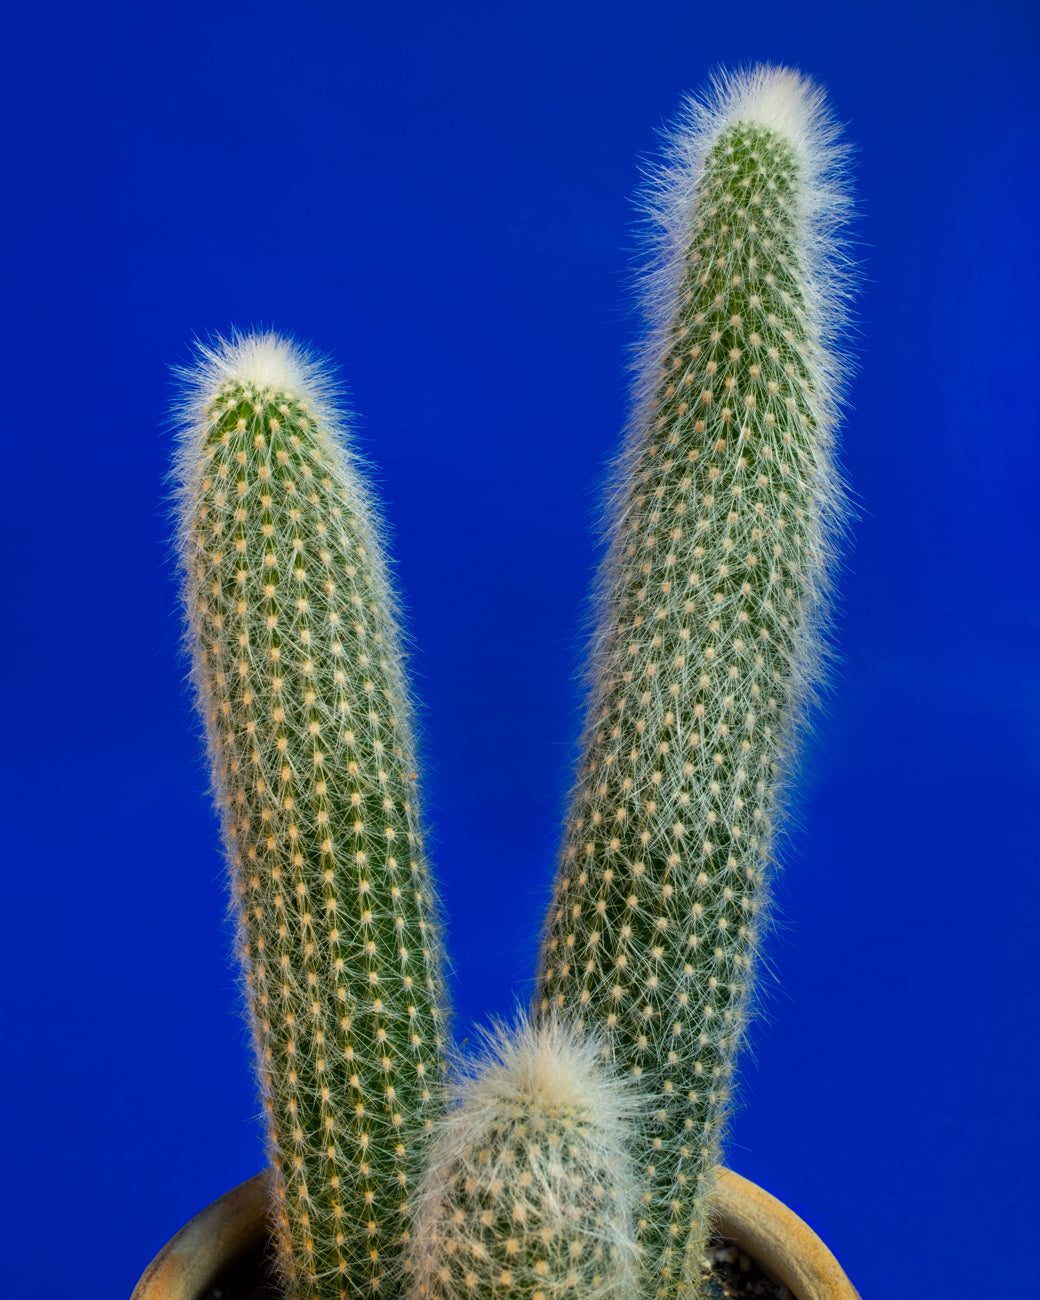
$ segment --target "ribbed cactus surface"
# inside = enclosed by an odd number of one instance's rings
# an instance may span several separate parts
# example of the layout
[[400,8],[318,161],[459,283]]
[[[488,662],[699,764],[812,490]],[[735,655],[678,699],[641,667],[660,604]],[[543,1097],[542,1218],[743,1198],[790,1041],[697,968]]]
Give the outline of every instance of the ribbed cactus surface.
[[523,1022],[514,1033],[504,1029],[492,1040],[490,1054],[461,1088],[457,1107],[442,1121],[421,1191],[412,1250],[413,1300],[635,1300],[638,1293],[634,1223],[637,1196],[627,1145],[626,1121],[634,1113],[632,1088],[607,1069],[597,1045],[550,1021],[537,1029]]
[[178,465],[185,594],[200,709],[204,714],[229,861],[277,1189],[280,1265],[287,1294],[313,1300],[390,1292],[409,1230],[410,1201],[440,1099],[442,994],[438,935],[420,830],[399,635],[371,505],[318,365],[287,340],[262,334],[204,348],[189,383]]
[[651,287],[659,324],[648,348],[618,490],[620,505],[603,583],[591,710],[544,943],[536,1007],[579,1016],[653,1095],[653,1118],[637,1154],[644,1188],[639,1224],[647,1295],[672,1296],[696,1290],[711,1184],[731,1088],[734,1056],[745,1023],[779,784],[818,656],[817,626],[838,493],[830,456],[838,366],[824,346],[835,321],[826,239],[841,198],[827,188],[830,133],[813,90],[794,73],[760,70],[721,87],[717,104],[688,115],[656,199],[668,256]]

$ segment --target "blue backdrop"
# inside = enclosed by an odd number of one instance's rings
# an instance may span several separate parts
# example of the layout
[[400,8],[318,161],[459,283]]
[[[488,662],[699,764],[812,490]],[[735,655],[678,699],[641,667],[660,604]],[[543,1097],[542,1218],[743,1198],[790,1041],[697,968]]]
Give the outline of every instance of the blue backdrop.
[[1035,1287],[1036,1165],[1037,668],[1036,499],[1036,11],[1023,0],[934,5],[918,0],[756,0],[721,8],[676,0],[421,4],[113,3],[34,4],[8,16],[3,68],[5,292],[1,552],[9,563],[1,654],[11,742],[4,756],[4,1223],[11,1232],[3,1291],[28,1300],[120,1300],[160,1244],[199,1208],[262,1165],[262,1146],[226,926],[223,869],[180,647],[166,490],[170,364],[186,360],[192,335],[263,323],[311,340],[338,360],[390,519],[424,713],[426,810],[449,921],[459,1032],[526,997],[579,718],[583,599],[597,556],[596,489],[625,417],[627,350],[638,334],[625,287],[634,243],[632,196],[660,125],[715,66],[762,60],[794,64],[823,82],[855,146],[863,288],[844,460],[860,513],[844,576],[836,686],[818,719],[780,882],[767,1018],[758,1022],[729,1146],[729,1163],[784,1199],[823,1235],[867,1300],[1031,1294]]

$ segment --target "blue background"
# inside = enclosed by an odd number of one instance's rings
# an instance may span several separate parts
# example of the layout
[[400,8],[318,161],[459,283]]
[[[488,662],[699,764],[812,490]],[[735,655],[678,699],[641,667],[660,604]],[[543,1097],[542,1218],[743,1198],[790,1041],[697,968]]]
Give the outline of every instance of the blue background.
[[572,3],[349,4],[112,3],[32,5],[8,17],[2,75],[5,289],[0,543],[7,570],[2,672],[9,741],[4,754],[3,1219],[11,1234],[2,1287],[10,1297],[125,1297],[154,1251],[194,1212],[263,1163],[245,1032],[238,1015],[217,834],[181,656],[167,504],[169,364],[186,360],[192,335],[259,323],[294,332],[337,358],[388,510],[424,709],[425,800],[450,925],[460,1033],[527,993],[578,724],[584,596],[595,562],[597,487],[626,415],[626,352],[638,334],[627,296],[639,162],[655,153],[655,131],[719,63],[790,62],[822,81],[855,146],[863,288],[844,459],[860,512],[843,582],[837,684],[817,722],[780,886],[767,1018],[759,1022],[729,1146],[729,1163],[785,1200],[822,1234],[867,1300],[1030,1294],[1035,1290],[1037,794],[1037,205],[1036,12],[1024,2],[928,5],[919,0]]

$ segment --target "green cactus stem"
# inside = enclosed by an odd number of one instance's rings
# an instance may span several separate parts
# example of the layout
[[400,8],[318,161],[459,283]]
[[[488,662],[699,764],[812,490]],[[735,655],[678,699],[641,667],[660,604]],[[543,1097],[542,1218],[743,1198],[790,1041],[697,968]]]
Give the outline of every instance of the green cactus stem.
[[843,369],[833,346],[845,290],[836,225],[847,205],[840,183],[841,153],[819,92],[796,72],[762,68],[716,84],[714,103],[689,106],[650,202],[662,232],[646,298],[655,327],[643,354],[633,419],[620,467],[612,543],[604,574],[586,734],[544,940],[536,1008],[576,1017],[607,1040],[609,1053],[653,1095],[652,1121],[641,1138],[636,1167],[644,1185],[639,1225],[646,1296],[694,1294],[709,1226],[711,1189],[733,1081],[734,1055],[745,1031],[773,848],[773,832],[799,726],[819,675],[821,620],[843,504],[831,452]]
[[176,470],[185,601],[199,707],[204,719],[226,847],[276,1186],[275,1214],[282,1284],[287,1295],[307,1300],[392,1293],[409,1230],[411,1201],[434,1120],[441,1110],[443,999],[438,926],[422,841],[398,626],[371,500],[330,397],[329,383],[320,364],[292,342],[267,333],[204,346],[189,372]]
[[627,1123],[634,1115],[635,1098],[631,1085],[605,1065],[599,1044],[550,1021],[537,1028],[524,1021],[514,1032],[502,1028],[490,1041],[486,1057],[458,1089],[458,1104],[441,1123],[420,1194],[411,1257],[413,1284],[409,1300],[637,1300],[637,1280],[634,1220],[638,1196],[627,1147]]

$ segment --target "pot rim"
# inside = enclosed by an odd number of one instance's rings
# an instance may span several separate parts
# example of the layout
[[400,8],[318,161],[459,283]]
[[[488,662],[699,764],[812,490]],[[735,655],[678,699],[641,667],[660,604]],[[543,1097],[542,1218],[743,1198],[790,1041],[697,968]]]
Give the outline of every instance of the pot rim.
[[861,1300],[858,1293],[827,1246],[795,1212],[756,1184],[727,1168],[718,1166],[715,1188],[715,1229],[719,1235],[734,1240],[763,1270],[785,1286],[800,1300]]
[[[715,1229],[720,1235],[735,1241],[764,1271],[788,1288],[799,1300],[861,1300],[831,1252],[805,1222],[778,1199],[735,1172],[720,1166],[717,1171]],[[140,1277],[130,1300],[198,1300],[230,1267],[250,1253],[260,1251],[268,1237],[267,1215],[270,1171],[266,1169],[223,1194],[194,1217],[167,1242]]]
[[129,1300],[197,1300],[234,1264],[252,1251],[260,1251],[269,1236],[267,1219],[270,1170],[265,1169],[226,1192],[199,1212],[170,1239],[150,1263],[136,1285]]

